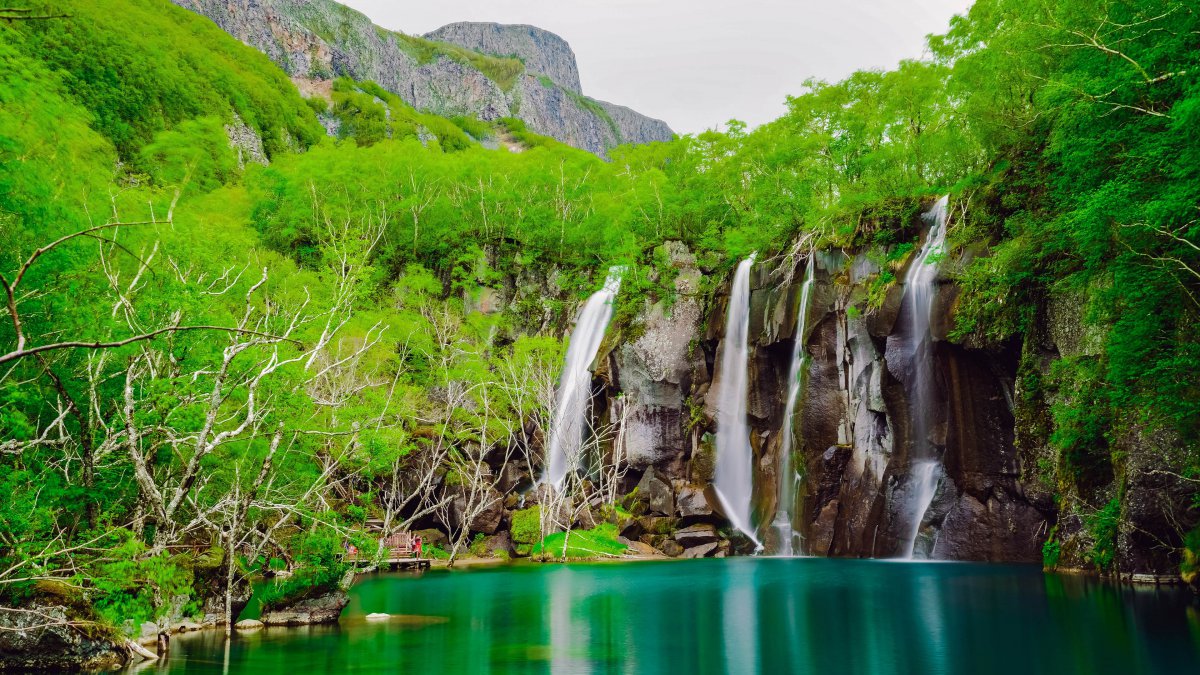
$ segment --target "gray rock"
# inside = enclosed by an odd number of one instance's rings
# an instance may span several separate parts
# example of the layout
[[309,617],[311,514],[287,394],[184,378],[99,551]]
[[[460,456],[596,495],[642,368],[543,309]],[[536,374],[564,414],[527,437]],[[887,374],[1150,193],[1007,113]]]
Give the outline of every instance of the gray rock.
[[718,542],[718,537],[715,528],[712,524],[704,523],[699,523],[681,529],[676,531],[673,536],[684,548],[690,548],[705,544]]
[[114,670],[126,664],[126,653],[115,635],[108,635],[103,631],[85,631],[65,623],[80,618],[65,606],[33,603],[17,609],[0,607],[0,670],[22,671],[27,670],[103,671]]
[[239,621],[235,624],[235,628],[239,630],[255,630],[263,628],[265,624],[261,621],[252,619],[246,619]]
[[677,504],[679,513],[683,518],[693,517],[712,516],[713,510],[709,503],[703,488],[693,485],[687,485],[681,489],[677,497]]
[[685,549],[682,555],[683,558],[692,559],[709,557],[716,553],[718,548],[718,542],[712,542]]
[[305,625],[337,622],[342,611],[349,602],[349,595],[340,588],[313,598],[307,598],[279,608],[270,608],[263,611],[260,621],[264,626],[281,625]]
[[646,471],[637,487],[639,496],[649,504],[649,512],[667,516],[673,515],[675,511],[674,498],[670,485],[656,474],[655,470],[651,469]]
[[529,72],[546,76],[563,88],[578,93],[582,93],[578,68],[575,56],[569,44],[557,35],[533,26],[474,22],[459,22],[447,25],[425,35],[426,39],[453,44],[484,54],[500,57],[517,57],[523,62]]
[[497,533],[485,539],[485,547],[488,552],[494,554],[499,550],[510,556],[514,554],[514,547],[512,541],[510,532],[506,530]]
[[685,551],[679,543],[672,539],[665,539],[657,548],[664,554],[671,557],[678,557]]
[[[585,98],[580,92],[573,54],[563,39],[533,27],[486,24],[453,24],[431,34],[432,38],[454,42],[456,47],[439,49],[438,44],[376,27],[367,16],[330,0],[172,0],[176,4],[210,18],[226,32],[264,53],[292,77],[325,82],[339,76],[374,81],[416,108],[444,116],[471,115],[487,121],[514,115],[525,121],[530,130],[602,156],[618,144],[671,140],[673,134],[666,124],[622,107]],[[464,45],[505,56],[520,56],[529,70],[518,75],[512,83],[495,81],[466,58],[452,53]]]
[[435,528],[431,528],[416,531],[415,535],[421,537],[423,546],[428,545],[437,545],[446,542],[447,538],[445,533]]

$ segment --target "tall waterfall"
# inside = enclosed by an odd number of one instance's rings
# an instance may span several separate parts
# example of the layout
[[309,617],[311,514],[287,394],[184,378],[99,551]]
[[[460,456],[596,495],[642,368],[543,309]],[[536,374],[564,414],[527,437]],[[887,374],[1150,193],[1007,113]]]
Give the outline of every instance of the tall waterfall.
[[791,556],[803,551],[802,540],[794,533],[797,516],[797,488],[800,478],[793,465],[794,431],[794,420],[796,409],[804,383],[805,375],[810,358],[804,347],[807,328],[807,317],[813,285],[815,262],[815,255],[810,254],[805,279],[801,288],[801,298],[797,316],[795,337],[788,378],[788,387],[778,467],[778,484],[776,516],[772,525],[778,535],[780,555]]
[[931,224],[926,241],[907,271],[901,313],[908,317],[907,336],[911,350],[910,376],[907,384],[913,442],[910,457],[909,515],[911,522],[904,549],[908,558],[912,558],[921,523],[933,500],[941,475],[941,462],[936,448],[930,438],[936,393],[933,372],[932,337],[930,327],[938,266],[929,257],[943,253],[948,213],[948,195],[938,201],[923,217]]
[[613,312],[613,302],[619,289],[623,268],[613,267],[610,271],[603,288],[591,295],[577,317],[575,327],[571,335],[564,368],[557,393],[555,410],[551,428],[545,479],[557,489],[561,489],[563,481],[568,473],[579,467],[587,423],[592,377],[589,368],[597,354]]
[[717,496],[732,525],[758,543],[751,517],[753,486],[752,470],[753,457],[747,420],[748,378],[748,341],[750,286],[749,275],[755,258],[754,253],[738,265],[731,288],[724,339],[722,345],[717,406],[717,451],[714,485]]

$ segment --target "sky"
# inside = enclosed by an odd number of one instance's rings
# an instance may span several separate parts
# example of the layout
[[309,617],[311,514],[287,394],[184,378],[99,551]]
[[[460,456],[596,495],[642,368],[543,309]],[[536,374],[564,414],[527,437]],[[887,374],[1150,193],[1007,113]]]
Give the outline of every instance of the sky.
[[900,60],[925,55],[924,36],[945,31],[952,15],[965,12],[971,0],[439,0],[421,2],[389,0],[339,0],[364,13],[382,27],[418,36],[455,21],[486,21],[531,24],[556,33],[568,41],[577,55],[584,94],[625,106],[666,121],[678,133],[697,133],[735,118],[756,126],[784,114],[786,95],[801,93],[803,81],[811,77],[836,82],[858,69],[893,68]]

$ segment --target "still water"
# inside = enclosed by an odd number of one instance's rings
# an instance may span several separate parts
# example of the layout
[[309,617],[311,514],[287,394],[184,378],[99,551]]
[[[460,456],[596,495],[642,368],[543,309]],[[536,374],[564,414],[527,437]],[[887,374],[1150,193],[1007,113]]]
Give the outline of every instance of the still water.
[[[1040,673],[1200,673],[1200,609],[1185,590],[1136,590],[1079,578],[1045,575],[1036,567],[811,559],[742,559],[559,566],[528,564],[470,571],[434,571],[421,576],[379,575],[359,581],[339,626],[266,630],[236,635],[227,648],[222,633],[212,631],[176,637],[167,663],[149,665],[139,672],[288,674],[321,673],[853,673],[873,674],[946,673],[1025,675]],[[364,620],[373,611],[403,616],[381,623]]]

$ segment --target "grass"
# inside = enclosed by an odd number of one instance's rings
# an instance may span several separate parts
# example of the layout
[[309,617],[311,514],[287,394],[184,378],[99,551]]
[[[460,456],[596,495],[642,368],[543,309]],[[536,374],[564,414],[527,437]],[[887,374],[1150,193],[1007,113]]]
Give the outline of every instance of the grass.
[[[617,540],[618,534],[616,526],[610,523],[604,523],[588,530],[571,530],[565,557],[574,559],[624,555],[627,547]],[[545,551],[547,555],[556,558],[562,557],[564,540],[567,535],[561,532],[547,536],[544,540],[533,547],[532,554],[537,555]]]

